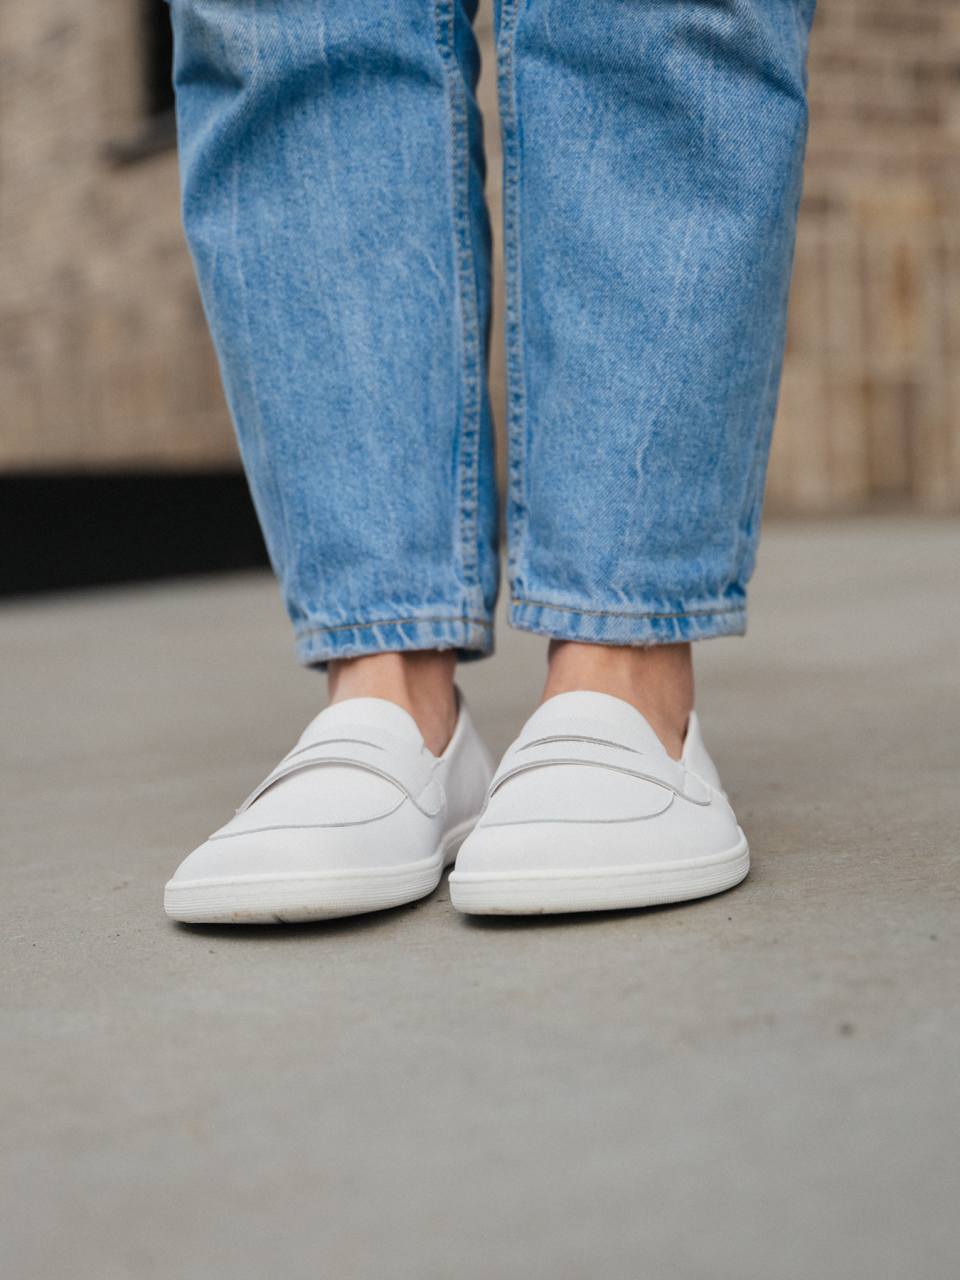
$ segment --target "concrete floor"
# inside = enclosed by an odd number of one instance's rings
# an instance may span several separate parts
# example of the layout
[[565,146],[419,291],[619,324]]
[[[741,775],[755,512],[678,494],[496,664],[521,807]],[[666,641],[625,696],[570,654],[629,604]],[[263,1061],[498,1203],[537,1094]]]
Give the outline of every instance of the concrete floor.
[[[445,885],[424,904],[328,925],[236,929],[174,926],[161,912],[162,885],[182,856],[228,816],[320,706],[322,680],[297,668],[273,581],[261,575],[96,592],[0,607],[2,798],[2,1271],[5,1278],[241,1280],[274,1276],[355,1280],[728,1280],[935,1280],[960,1274],[960,915],[960,523],[916,518],[769,527],[752,596],[751,636],[699,647],[699,700],[706,733],[753,848],[755,870],[738,890],[697,904],[589,917],[466,921],[451,910]],[[545,648],[540,640],[503,630],[498,657],[462,670],[462,683],[492,748],[502,750],[536,701]]]

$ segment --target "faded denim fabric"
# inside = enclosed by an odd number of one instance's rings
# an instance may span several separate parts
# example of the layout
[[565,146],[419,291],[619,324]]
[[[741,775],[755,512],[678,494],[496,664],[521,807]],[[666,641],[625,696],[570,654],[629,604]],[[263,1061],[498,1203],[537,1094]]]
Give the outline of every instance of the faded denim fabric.
[[[509,448],[507,513],[512,623],[553,637],[621,644],[680,641],[743,632],[778,385],[806,125],[805,54],[814,0],[503,0],[498,7],[498,76],[504,135]],[[172,0],[184,222],[252,490],[305,664],[385,650],[439,648],[488,653],[498,574],[496,500],[491,422],[485,379],[490,263],[472,0]]]

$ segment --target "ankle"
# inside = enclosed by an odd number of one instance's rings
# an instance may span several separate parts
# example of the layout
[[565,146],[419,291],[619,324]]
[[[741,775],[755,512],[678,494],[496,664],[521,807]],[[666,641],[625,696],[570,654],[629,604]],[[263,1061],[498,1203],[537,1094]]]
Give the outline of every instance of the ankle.
[[457,657],[450,651],[416,651],[400,653],[388,653],[331,661],[328,668],[328,687],[331,704],[358,697],[374,697],[393,702],[412,715],[429,750],[438,757],[444,751],[456,728],[457,708],[453,684]]
[[630,703],[644,716],[672,758],[679,759],[682,752],[689,716],[694,704],[694,689],[691,645],[675,644],[644,647],[599,645],[555,640],[550,643],[548,676],[542,701],[566,692],[589,691],[606,693]]

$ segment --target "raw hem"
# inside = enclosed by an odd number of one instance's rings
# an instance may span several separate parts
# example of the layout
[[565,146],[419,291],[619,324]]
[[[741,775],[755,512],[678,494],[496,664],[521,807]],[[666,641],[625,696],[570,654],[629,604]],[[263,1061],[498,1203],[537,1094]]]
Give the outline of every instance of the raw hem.
[[746,611],[744,607],[721,604],[712,608],[707,605],[676,612],[651,608],[649,612],[613,613],[582,611],[528,601],[513,599],[510,605],[510,622],[513,627],[558,639],[612,645],[649,645],[685,642],[741,634],[746,632]]
[[316,628],[303,632],[298,636],[296,649],[298,661],[305,666],[323,666],[332,659],[349,658],[387,652],[405,652],[423,650],[456,650],[459,658],[469,661],[493,653],[493,622],[470,618],[414,617]]

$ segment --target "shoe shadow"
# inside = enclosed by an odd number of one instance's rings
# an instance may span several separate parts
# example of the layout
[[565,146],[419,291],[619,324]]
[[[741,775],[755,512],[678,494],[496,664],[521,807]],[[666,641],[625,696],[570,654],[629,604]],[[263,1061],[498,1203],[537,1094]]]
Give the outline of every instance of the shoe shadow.
[[218,940],[222,942],[257,940],[295,942],[314,937],[333,937],[354,935],[376,931],[389,921],[401,919],[404,915],[411,914],[428,899],[421,900],[378,911],[331,919],[300,922],[287,922],[278,919],[276,923],[190,923],[173,921],[169,922],[174,932],[186,936]]
[[521,915],[507,914],[474,915],[460,914],[460,922],[465,927],[483,931],[510,931],[529,929],[544,929],[605,924],[615,920],[627,920],[665,916],[687,909],[699,902],[720,902],[749,880],[749,874],[744,881],[701,899],[688,899],[640,907],[581,912],[534,913]]
[[465,927],[481,931],[505,932],[535,929],[553,929],[575,927],[598,926],[616,921],[622,921],[668,914],[689,906],[689,902],[678,902],[637,908],[621,908],[601,911],[544,913],[520,915],[460,915],[460,922]]
[[[170,921],[171,928],[184,935],[226,941],[251,939],[294,942],[313,937],[334,938],[373,932],[429,906],[446,904],[450,901],[446,873],[434,893],[416,901],[378,911],[328,920],[250,924],[194,924]],[[595,927],[619,921],[659,917],[689,909],[691,900],[641,907],[587,912],[472,915],[450,912],[457,917],[457,926],[478,931],[499,932]],[[714,900],[722,898],[733,889],[710,896]]]

